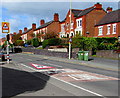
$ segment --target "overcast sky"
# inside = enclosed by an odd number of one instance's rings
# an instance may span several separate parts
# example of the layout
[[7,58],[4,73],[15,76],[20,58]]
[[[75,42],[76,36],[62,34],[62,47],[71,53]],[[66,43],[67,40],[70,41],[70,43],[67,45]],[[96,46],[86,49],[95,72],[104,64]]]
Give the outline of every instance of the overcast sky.
[[[51,0],[53,2],[49,2],[50,0],[44,0],[44,2],[41,2],[41,0],[37,1],[39,0],[26,0],[26,2],[22,0],[16,0],[16,2],[14,2],[11,0],[4,0],[0,5],[1,9],[0,12],[1,16],[0,19],[3,23],[3,21],[10,22],[10,31],[11,33],[16,32],[21,29],[22,30],[24,30],[24,27],[31,28],[32,23],[36,23],[37,27],[40,26],[40,20],[43,19],[47,22],[53,20],[53,17],[54,13],[58,13],[59,15],[60,21],[62,21],[65,17],[70,7],[70,0]],[[72,2],[72,8],[75,9],[85,9],[94,5],[95,3],[100,2],[103,6],[104,10],[105,9],[109,6],[113,8],[113,10],[119,9],[118,8],[118,0],[105,0],[110,2],[101,2],[104,0],[84,0],[84,3],[83,0],[79,0],[82,2],[77,2],[78,0],[71,0]],[[2,34],[1,31],[1,26],[0,29],[0,38],[5,36],[7,34]],[[67,2],[62,2],[65,1]]]

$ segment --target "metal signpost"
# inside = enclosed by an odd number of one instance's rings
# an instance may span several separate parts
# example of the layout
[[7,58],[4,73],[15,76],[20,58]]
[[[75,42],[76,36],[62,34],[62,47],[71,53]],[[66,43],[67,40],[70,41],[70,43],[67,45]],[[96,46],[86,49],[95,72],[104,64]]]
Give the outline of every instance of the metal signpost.
[[9,37],[10,27],[9,22],[2,22],[2,33],[7,33],[7,37],[6,35],[7,39],[7,62],[9,65]]
[[[71,32],[71,25],[72,13],[72,0],[70,0],[70,31],[69,36]],[[72,39],[70,35],[69,38],[70,36],[69,45],[69,59],[71,59],[71,47]]]

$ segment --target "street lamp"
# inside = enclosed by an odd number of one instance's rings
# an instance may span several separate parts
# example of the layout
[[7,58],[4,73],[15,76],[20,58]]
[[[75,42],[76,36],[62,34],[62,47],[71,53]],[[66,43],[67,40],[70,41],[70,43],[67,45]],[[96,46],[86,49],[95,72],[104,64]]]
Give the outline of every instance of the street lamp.
[[[89,35],[89,31],[87,31],[86,34],[87,35]],[[86,37],[87,37],[88,36],[86,36]]]
[[120,44],[120,36],[118,36],[118,41]]

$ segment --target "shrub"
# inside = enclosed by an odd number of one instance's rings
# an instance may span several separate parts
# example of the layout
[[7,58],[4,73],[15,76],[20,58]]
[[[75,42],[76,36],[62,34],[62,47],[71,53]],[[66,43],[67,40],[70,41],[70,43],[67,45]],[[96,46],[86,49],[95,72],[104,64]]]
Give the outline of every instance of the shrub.
[[28,40],[27,39],[26,44],[31,45],[32,44],[32,40]]
[[94,49],[97,48],[97,42],[95,38],[91,38],[81,37],[76,37],[78,38],[73,38],[72,45],[73,48],[80,48],[80,50],[92,50],[93,47]]
[[43,41],[42,46],[44,48],[47,46],[54,46],[62,44],[61,43],[61,39],[57,38],[51,38],[53,39],[48,39]]
[[15,46],[23,46],[24,45],[24,41],[20,40],[18,40],[15,42]]
[[32,44],[34,47],[38,47],[39,46],[39,42],[38,38],[33,38],[32,40]]

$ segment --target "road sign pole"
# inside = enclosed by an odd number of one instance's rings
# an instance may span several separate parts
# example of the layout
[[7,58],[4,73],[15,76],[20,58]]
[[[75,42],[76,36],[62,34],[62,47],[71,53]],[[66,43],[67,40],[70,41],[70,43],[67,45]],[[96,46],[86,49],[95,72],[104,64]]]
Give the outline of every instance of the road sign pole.
[[9,64],[9,41],[7,41],[7,64]]
[[71,59],[71,43],[69,41],[69,59]]

